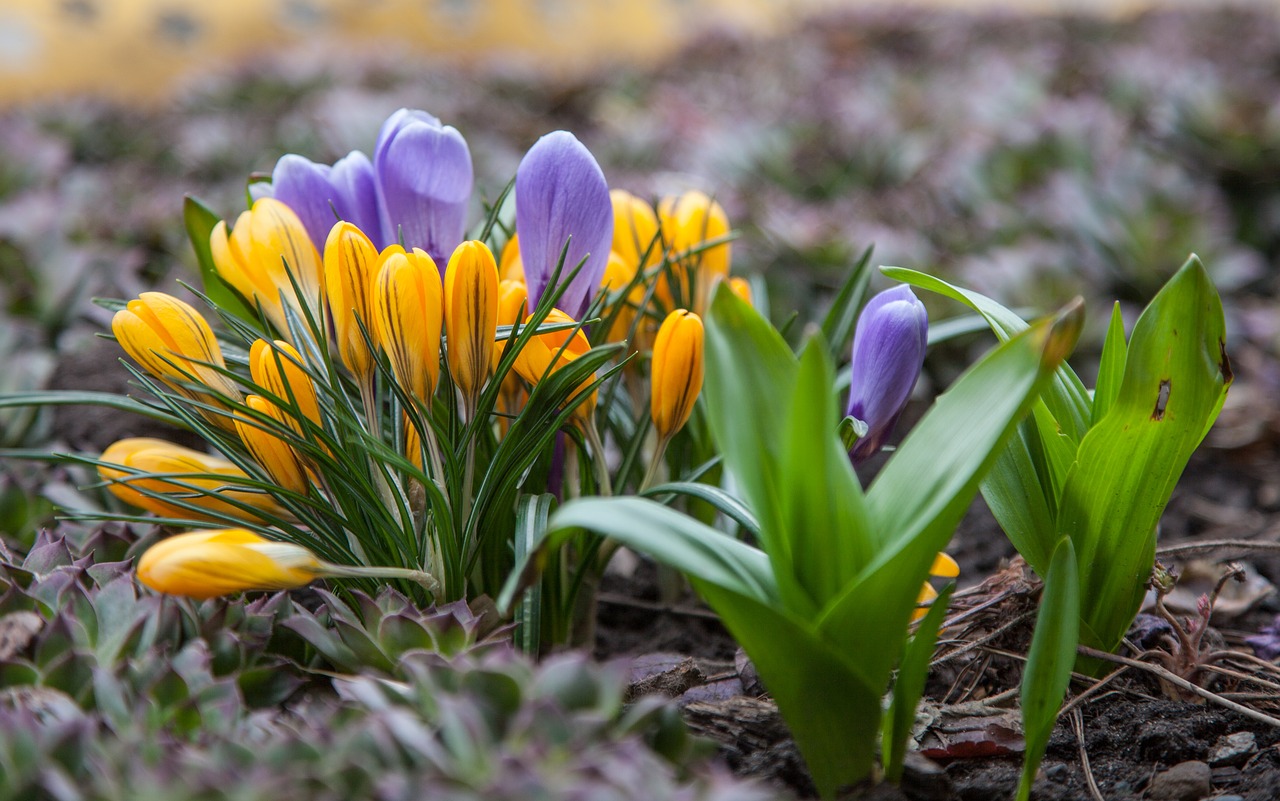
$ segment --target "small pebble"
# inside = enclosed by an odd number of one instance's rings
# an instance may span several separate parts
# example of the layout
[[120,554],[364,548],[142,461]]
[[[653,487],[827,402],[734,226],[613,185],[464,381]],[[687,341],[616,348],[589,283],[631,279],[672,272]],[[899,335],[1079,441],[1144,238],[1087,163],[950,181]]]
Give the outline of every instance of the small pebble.
[[1211,750],[1207,761],[1212,767],[1242,765],[1257,751],[1256,735],[1252,732],[1245,731],[1222,736],[1217,741]]
[[1188,761],[1176,765],[1156,776],[1151,784],[1148,797],[1152,801],[1199,801],[1209,796],[1212,791],[1212,772],[1208,764],[1198,761]]
[[1061,784],[1067,781],[1069,772],[1068,767],[1064,764],[1057,764],[1045,769],[1044,774],[1045,778],[1053,782]]

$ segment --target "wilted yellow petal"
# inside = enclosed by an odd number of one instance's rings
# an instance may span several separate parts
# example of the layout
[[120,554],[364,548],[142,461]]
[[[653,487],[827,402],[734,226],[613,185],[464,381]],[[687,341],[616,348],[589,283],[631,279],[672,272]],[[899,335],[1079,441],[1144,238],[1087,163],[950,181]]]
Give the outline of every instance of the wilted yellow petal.
[[379,255],[371,240],[359,228],[348,222],[339,222],[333,226],[327,239],[323,256],[327,306],[335,339],[336,349],[343,363],[358,377],[366,381],[374,365],[373,355],[366,343],[360,326],[372,327],[371,301],[369,292]]
[[136,574],[143,584],[162,593],[205,599],[246,591],[289,589],[304,586],[325,571],[322,564],[307,548],[287,543],[273,542],[243,528],[216,531],[194,532],[173,536],[148,549],[139,560]]
[[[213,513],[245,519],[257,519],[253,513],[233,505],[232,501],[278,516],[284,512],[269,495],[228,487],[250,477],[227,460],[154,438],[129,438],[115,442],[102,453],[98,472],[111,492],[125,502],[164,517],[198,520],[214,520],[218,518],[186,509],[146,493],[173,497]],[[117,464],[120,469],[109,467]]]
[[700,317],[686,310],[679,309],[670,313],[660,328],[654,345],[651,372],[651,416],[658,435],[663,438],[671,437],[684,426],[691,413],[702,386],[704,369],[704,330]]
[[444,311],[447,342],[447,357],[451,376],[465,397],[474,400],[478,395],[488,373],[495,344],[498,308],[498,271],[493,255],[483,242],[467,241],[459,245],[450,258],[444,280]]
[[376,275],[371,306],[374,336],[389,358],[393,374],[402,388],[429,408],[439,378],[440,362],[440,340],[443,316],[443,290],[438,268],[427,253],[417,248],[410,254],[395,246],[383,252]]

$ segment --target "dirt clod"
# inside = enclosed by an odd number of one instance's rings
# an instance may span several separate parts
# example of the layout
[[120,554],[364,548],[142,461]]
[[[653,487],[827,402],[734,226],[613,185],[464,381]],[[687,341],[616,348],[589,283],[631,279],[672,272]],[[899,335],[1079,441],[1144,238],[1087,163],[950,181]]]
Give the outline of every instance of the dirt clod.
[[1149,797],[1153,801],[1198,801],[1209,796],[1212,791],[1212,772],[1208,764],[1198,761],[1189,761],[1178,764],[1156,776],[1151,785]]

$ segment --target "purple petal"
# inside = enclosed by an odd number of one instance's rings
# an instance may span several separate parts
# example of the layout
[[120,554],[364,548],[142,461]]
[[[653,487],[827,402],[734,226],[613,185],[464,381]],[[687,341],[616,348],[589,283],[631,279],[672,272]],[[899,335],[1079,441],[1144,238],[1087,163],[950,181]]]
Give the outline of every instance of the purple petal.
[[852,350],[850,395],[847,414],[865,422],[868,427],[867,435],[858,440],[849,454],[856,461],[861,461],[878,451],[888,439],[901,412],[909,399],[922,367],[926,348],[928,323],[926,309],[905,284],[880,293],[869,301],[859,317]]
[[473,169],[468,147],[460,132],[449,126],[441,126],[438,120],[425,112],[401,109],[385,122],[377,144],[373,163],[381,202],[382,236],[387,244],[403,241],[405,246],[423,248],[441,267],[464,237],[466,216],[473,185]]
[[322,164],[317,164],[297,154],[286,154],[279,159],[273,171],[272,182],[274,197],[286,205],[297,214],[318,250],[323,251],[325,241],[330,230],[338,219],[334,210],[335,193],[329,179],[332,167]]
[[529,304],[535,305],[545,289],[568,240],[569,246],[561,274],[568,275],[586,257],[586,263],[569,285],[557,305],[570,316],[579,319],[596,292],[608,261],[613,235],[613,216],[608,187],[603,174],[591,153],[570,132],[558,131],[542,137],[526,154],[518,168],[515,185],[517,230],[529,293]]
[[381,237],[381,218],[378,205],[377,190],[373,167],[368,157],[359,151],[353,151],[334,164],[328,178],[334,191],[334,201],[340,218],[354,224],[370,237],[381,250],[388,243],[378,241]]

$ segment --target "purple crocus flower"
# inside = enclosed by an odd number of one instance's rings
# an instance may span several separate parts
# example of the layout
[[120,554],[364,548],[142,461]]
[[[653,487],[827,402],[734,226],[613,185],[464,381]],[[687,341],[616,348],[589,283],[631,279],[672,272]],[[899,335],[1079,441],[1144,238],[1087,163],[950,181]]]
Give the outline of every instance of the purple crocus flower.
[[287,205],[298,215],[317,249],[323,251],[329,231],[339,219],[350,222],[375,236],[382,228],[377,202],[377,193],[372,165],[363,153],[354,151],[332,166],[315,163],[299,155],[287,154],[279,159],[272,174],[271,195]]
[[463,241],[467,212],[473,186],[473,168],[468,146],[460,133],[454,127],[442,125],[436,117],[419,110],[400,109],[384,122],[374,152],[373,165],[381,211],[381,234],[372,237],[380,248],[402,241],[406,248],[421,247],[436,261],[442,271],[454,249]]
[[565,131],[557,131],[541,137],[523,158],[516,174],[516,225],[526,280],[530,307],[535,306],[549,282],[568,241],[569,245],[561,274],[566,277],[585,258],[586,262],[562,295],[556,306],[573,318],[580,320],[596,293],[609,258],[613,234],[613,212],[607,183],[594,157],[573,135]]
[[877,294],[864,307],[857,324],[852,348],[851,385],[847,414],[865,423],[868,431],[850,450],[850,458],[857,464],[879,451],[889,438],[921,372],[926,349],[928,321],[925,308],[908,286],[901,285]]

